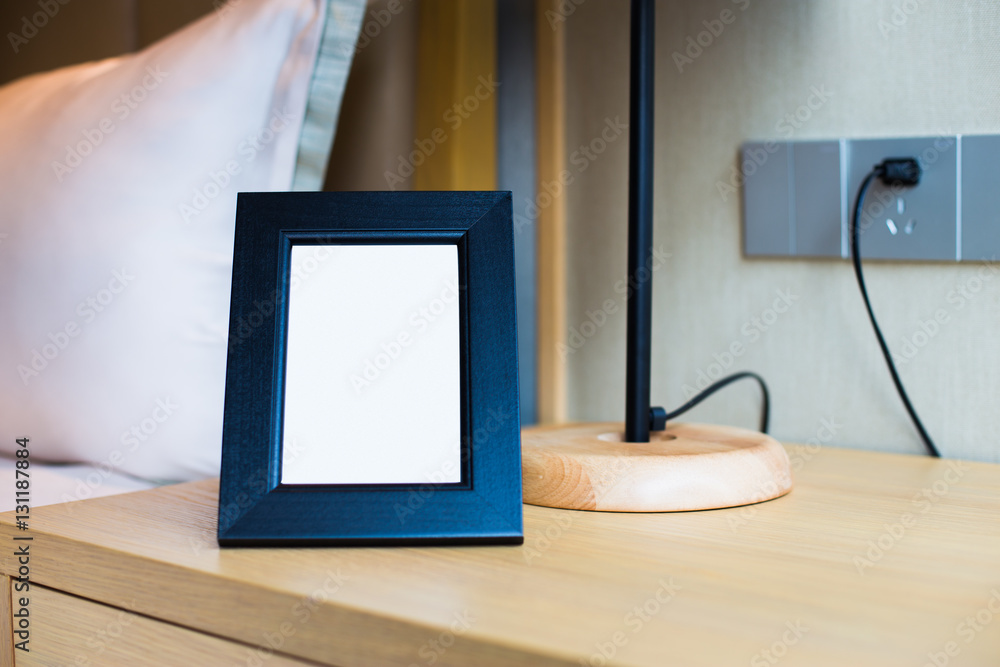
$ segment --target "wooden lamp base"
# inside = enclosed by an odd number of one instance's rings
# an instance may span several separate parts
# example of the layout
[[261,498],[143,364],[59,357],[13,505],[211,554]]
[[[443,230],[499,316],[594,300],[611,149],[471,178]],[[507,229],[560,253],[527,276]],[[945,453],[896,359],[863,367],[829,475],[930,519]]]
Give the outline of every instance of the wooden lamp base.
[[776,498],[790,491],[792,483],[789,459],[783,447],[774,439],[762,433],[724,426],[672,423],[663,431],[650,433],[650,443],[623,443],[623,424],[614,422],[533,427],[522,431],[522,468],[524,503],[566,509],[629,512],[656,512],[702,510],[746,505]]

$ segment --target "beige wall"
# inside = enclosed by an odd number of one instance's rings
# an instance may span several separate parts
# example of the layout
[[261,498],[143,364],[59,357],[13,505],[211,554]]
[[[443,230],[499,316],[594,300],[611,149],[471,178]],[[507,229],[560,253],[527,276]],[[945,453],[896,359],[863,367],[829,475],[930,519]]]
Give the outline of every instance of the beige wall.
[[[742,141],[780,136],[777,124],[807,101],[814,87],[825,87],[831,95],[794,134],[794,139],[1000,132],[1000,72],[996,68],[1000,29],[1000,4],[883,0],[688,0],[657,4],[656,243],[673,256],[654,276],[653,402],[673,408],[685,399],[684,385],[690,385],[736,342],[746,349],[729,370],[752,369],[764,374],[772,389],[772,432],[782,440],[829,439],[829,444],[916,453],[923,452],[884,367],[848,261],[748,260],[742,256],[739,195],[723,200],[715,184],[728,179]],[[951,319],[900,372],[925,423],[944,455],[1000,462],[1000,271],[962,309],[947,299],[950,292],[966,284],[975,288],[980,265],[870,263],[866,269],[869,291],[891,348],[899,350],[901,337],[919,331],[919,323],[943,308]],[[583,346],[568,356],[569,416],[575,420],[623,419],[625,321],[623,297],[614,287],[626,272],[627,143],[624,135],[586,167],[568,188],[569,246],[568,325],[577,327],[608,298],[619,308]],[[588,0],[567,17],[567,145],[569,152],[599,136],[607,118],[628,120],[628,3]],[[757,423],[759,402],[756,386],[727,388],[688,419],[752,427]],[[725,9],[733,10],[736,19],[680,73],[671,55]],[[797,300],[755,340],[746,335],[777,298],[778,291],[789,291]],[[830,439],[823,420],[835,425]]]

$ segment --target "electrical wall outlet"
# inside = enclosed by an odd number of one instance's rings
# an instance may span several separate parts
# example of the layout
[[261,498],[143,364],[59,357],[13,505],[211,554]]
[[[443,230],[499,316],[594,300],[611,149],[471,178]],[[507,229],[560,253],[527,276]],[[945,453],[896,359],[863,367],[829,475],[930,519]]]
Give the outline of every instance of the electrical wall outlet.
[[957,260],[957,137],[940,137],[936,138],[879,139],[849,141],[847,190],[851,198],[849,211],[853,214],[858,189],[867,173],[877,164],[888,157],[916,157],[921,167],[920,183],[912,187],[887,186],[876,179],[869,188],[859,222],[860,236],[858,240],[862,259],[933,260],[943,261]]
[[[743,194],[745,251],[747,255],[775,255],[841,256],[841,167],[840,142],[828,141],[786,143],[782,142],[745,143],[741,157],[740,173],[744,176]],[[796,178],[797,173],[809,176]]]
[[818,141],[814,142],[797,142],[791,145],[792,174],[808,174],[809,178],[792,178],[790,211],[792,216],[791,227],[793,254],[803,256],[838,256],[842,254],[842,231],[843,207],[840,184],[842,173],[840,141]]
[[790,157],[790,145],[786,143],[768,142],[744,144],[741,155],[740,172],[744,179],[742,195],[744,226],[744,247],[747,255],[795,255],[791,232],[792,218],[790,210],[790,191],[792,167],[789,163]]
[[964,136],[960,138],[960,190],[959,231],[961,259],[971,261],[997,261],[1000,256],[1000,170],[997,165],[1000,154],[1000,136]]
[[889,187],[876,180],[869,189],[860,222],[860,248],[863,259],[938,261],[971,261],[996,260],[1000,255],[1000,173],[993,166],[1000,155],[1000,136],[943,136],[939,137],[782,142],[754,142],[743,145],[739,169],[743,177],[744,247],[746,256],[850,257],[849,222],[861,182],[872,167],[887,158],[915,157],[922,165],[921,183],[912,187]]

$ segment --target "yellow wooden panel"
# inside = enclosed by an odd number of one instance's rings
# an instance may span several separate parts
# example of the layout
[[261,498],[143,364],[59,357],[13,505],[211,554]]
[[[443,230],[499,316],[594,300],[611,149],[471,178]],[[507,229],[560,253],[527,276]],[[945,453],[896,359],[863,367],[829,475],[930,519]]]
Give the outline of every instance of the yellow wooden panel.
[[537,192],[551,198],[544,201],[540,198],[537,225],[538,261],[537,308],[538,364],[538,417],[540,423],[565,422],[567,417],[566,372],[565,358],[559,351],[559,344],[565,344],[567,328],[566,301],[566,187],[544,187],[560,182],[566,169],[565,130],[565,38],[563,22],[549,23],[546,12],[557,12],[562,0],[538,0],[536,5],[537,75]]
[[407,161],[414,168],[413,185],[416,190],[494,190],[496,186],[496,7],[495,0],[421,0],[420,9],[416,117],[416,139]]

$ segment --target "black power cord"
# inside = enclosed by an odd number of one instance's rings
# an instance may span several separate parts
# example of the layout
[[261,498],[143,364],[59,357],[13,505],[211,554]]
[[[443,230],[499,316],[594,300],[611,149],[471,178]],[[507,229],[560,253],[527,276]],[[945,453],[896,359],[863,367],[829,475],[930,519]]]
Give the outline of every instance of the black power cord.
[[931,456],[940,457],[940,453],[923,425],[909,399],[896,369],[889,350],[879,327],[869,299],[863,276],[861,262],[859,220],[867,192],[876,177],[889,186],[912,186],[919,183],[921,172],[919,164],[914,158],[889,158],[875,166],[867,175],[860,186],[853,212],[850,229],[852,258],[855,275],[874,331],[896,389],[912,421]]
[[753,379],[757,381],[762,389],[763,399],[760,432],[768,433],[769,419],[769,405],[770,401],[768,387],[762,377],[755,373],[747,371],[736,373],[721,379],[711,385],[680,407],[669,413],[662,407],[650,407],[650,431],[660,431],[664,430],[668,421],[681,415],[693,408],[717,391],[734,382],[743,379]]
[[[914,425],[918,431],[930,455],[940,458],[940,453],[921,422],[906,393],[874,314],[864,281],[861,263],[859,221],[866,194],[876,177],[890,187],[913,186],[919,183],[921,171],[918,161],[912,158],[888,158],[876,166],[867,174],[859,188],[850,224],[852,262],[862,296],[877,339],[896,389]],[[770,400],[768,388],[762,377],[755,373],[747,371],[733,374],[714,383],[680,407],[670,413],[661,407],[650,407],[650,431],[663,431],[667,422],[687,412],[719,390],[740,379],[755,379],[761,386],[763,397],[760,432],[767,433],[769,425],[769,406]]]

